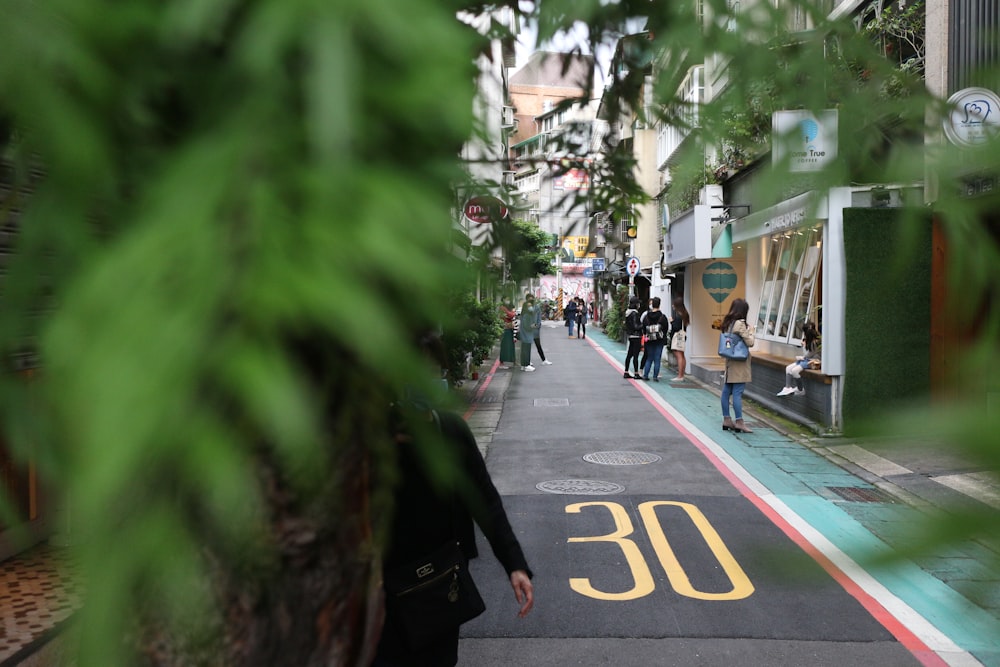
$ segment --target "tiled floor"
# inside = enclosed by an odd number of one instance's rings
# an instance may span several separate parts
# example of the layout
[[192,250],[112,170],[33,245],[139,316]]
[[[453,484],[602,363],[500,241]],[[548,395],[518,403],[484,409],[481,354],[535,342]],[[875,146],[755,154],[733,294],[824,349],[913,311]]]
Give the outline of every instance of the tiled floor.
[[0,667],[17,664],[14,660],[21,657],[26,650],[69,617],[81,604],[80,590],[67,551],[43,544],[13,558],[0,563]]

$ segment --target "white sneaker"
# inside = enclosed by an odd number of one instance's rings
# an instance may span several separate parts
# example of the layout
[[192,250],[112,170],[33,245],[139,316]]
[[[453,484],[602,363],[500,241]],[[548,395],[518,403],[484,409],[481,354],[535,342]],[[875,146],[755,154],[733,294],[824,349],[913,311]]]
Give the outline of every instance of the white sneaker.
[[806,392],[804,388],[802,389],[795,389],[794,391],[794,395],[799,396],[805,395]]
[[553,362],[552,362],[548,360],[545,360],[541,363],[544,365],[552,365]]
[[536,370],[533,366],[529,364],[530,365],[524,366],[522,367],[522,371],[528,372],[532,372]]
[[796,392],[795,388],[786,386],[780,391],[776,395],[780,397],[790,395]]

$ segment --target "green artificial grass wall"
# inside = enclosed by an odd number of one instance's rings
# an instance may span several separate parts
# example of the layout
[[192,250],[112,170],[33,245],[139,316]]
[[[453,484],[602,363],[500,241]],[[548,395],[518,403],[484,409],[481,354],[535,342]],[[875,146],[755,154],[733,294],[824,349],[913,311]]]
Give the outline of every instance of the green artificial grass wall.
[[866,422],[891,409],[926,401],[930,385],[930,352],[931,222],[926,212],[909,209],[890,209],[852,208],[844,210],[844,239],[846,264],[845,371],[843,398],[843,420],[845,433],[857,432]]

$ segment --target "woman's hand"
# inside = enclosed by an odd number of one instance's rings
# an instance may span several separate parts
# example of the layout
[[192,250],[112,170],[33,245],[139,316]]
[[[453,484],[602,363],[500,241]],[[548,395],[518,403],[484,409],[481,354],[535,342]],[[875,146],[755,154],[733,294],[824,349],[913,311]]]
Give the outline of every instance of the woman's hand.
[[529,613],[533,606],[533,585],[525,570],[516,570],[510,574],[510,581],[517,601],[521,606],[518,616],[523,618]]

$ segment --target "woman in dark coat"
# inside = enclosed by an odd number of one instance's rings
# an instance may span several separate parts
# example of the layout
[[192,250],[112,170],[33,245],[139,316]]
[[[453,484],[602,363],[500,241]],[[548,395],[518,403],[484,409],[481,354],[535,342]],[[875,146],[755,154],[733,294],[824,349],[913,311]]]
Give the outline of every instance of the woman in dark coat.
[[[383,560],[383,569],[387,578],[395,569],[417,561],[456,539],[466,560],[477,557],[473,520],[479,526],[509,578],[522,618],[533,606],[532,575],[505,511],[501,498],[490,477],[471,430],[459,414],[432,410],[427,406],[410,402],[396,407],[392,427],[398,447],[398,481],[393,492],[394,512]],[[459,625],[414,646],[403,631],[392,595],[387,595],[385,623],[373,667],[450,667],[457,663]],[[434,459],[435,476],[428,472],[429,457]],[[417,448],[418,439],[425,446]]]

